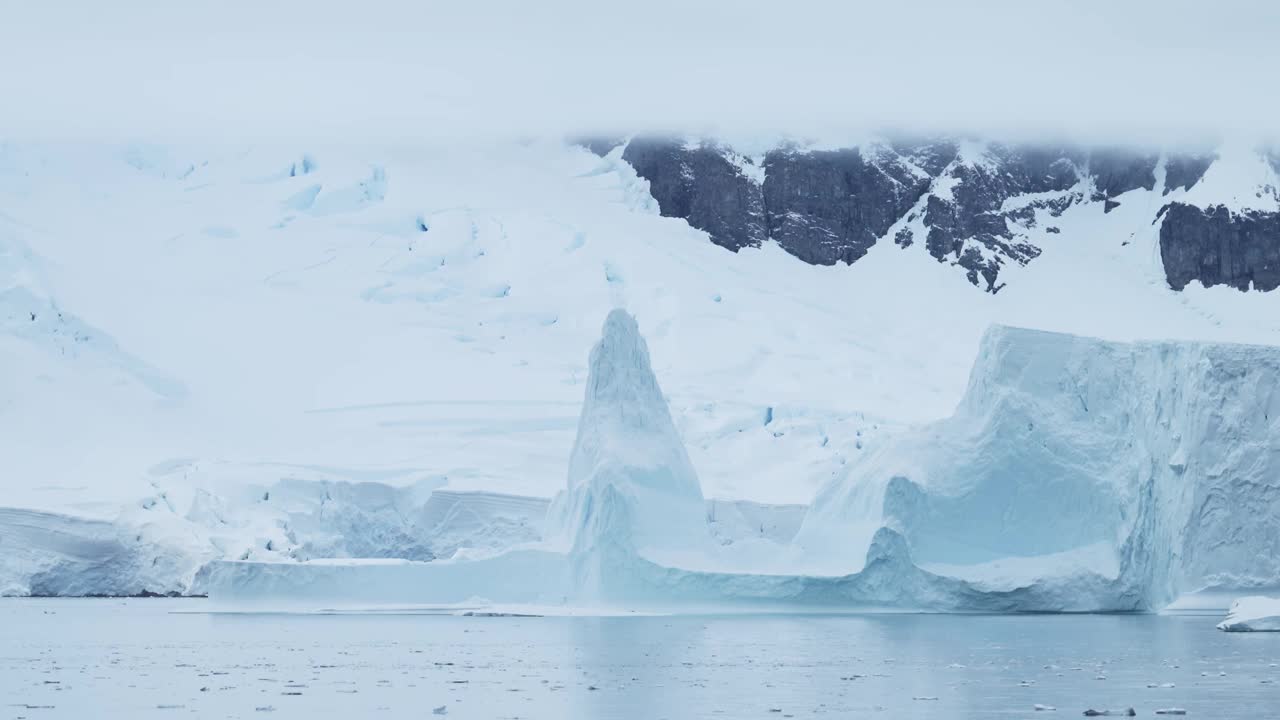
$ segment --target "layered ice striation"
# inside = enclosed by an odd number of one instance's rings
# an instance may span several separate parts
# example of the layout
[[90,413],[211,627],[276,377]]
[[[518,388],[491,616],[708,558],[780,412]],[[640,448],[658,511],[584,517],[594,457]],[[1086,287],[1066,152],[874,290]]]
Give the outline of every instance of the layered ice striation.
[[[1280,579],[1280,452],[1280,348],[1196,343],[1125,343],[995,326],[985,336],[965,395],[953,417],[908,433],[866,458],[819,494],[797,538],[806,548],[858,558],[877,527],[892,526],[905,537],[917,565],[940,574],[968,579],[997,592],[1070,580],[1058,602],[1038,609],[1085,610],[1135,610],[1157,608],[1183,593],[1206,589],[1265,587]],[[1094,589],[1087,600],[1073,593],[1086,586]]]
[[213,557],[212,549],[166,531],[164,523],[149,522],[129,513],[113,521],[80,517],[45,511],[0,507],[0,596],[129,596],[185,593],[198,567]]

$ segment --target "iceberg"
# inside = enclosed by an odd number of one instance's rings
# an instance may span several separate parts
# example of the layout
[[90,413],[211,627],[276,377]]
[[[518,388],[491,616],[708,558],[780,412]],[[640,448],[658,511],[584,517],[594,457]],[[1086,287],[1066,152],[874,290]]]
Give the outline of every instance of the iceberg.
[[706,505],[699,482],[653,372],[648,350],[633,316],[617,308],[606,317],[601,338],[590,353],[588,378],[576,438],[568,465],[567,488],[554,499],[547,515],[546,535],[550,544],[567,551],[575,566],[574,586],[596,596],[605,591],[603,573],[624,584],[633,556],[678,563],[680,558],[706,553],[711,547]]
[[1280,538],[1273,532],[1280,514],[1280,392],[1280,348],[1174,342],[1126,343],[999,326],[986,332],[963,399],[951,417],[904,433],[853,464],[821,491],[788,545],[758,538],[724,547],[715,544],[701,487],[654,375],[634,317],[615,309],[590,357],[590,372],[565,487],[547,508],[543,539],[483,557],[462,553],[443,561],[210,562],[196,581],[215,598],[342,599],[366,602],[556,604],[684,609],[719,607],[1071,612],[1156,610],[1185,593],[1274,586],[1280,578]]
[[1238,599],[1233,602],[1225,619],[1217,625],[1218,629],[1228,632],[1280,632],[1280,599],[1261,596],[1250,596]]
[[556,497],[548,514],[547,537],[578,554],[612,542],[629,543],[637,552],[657,554],[705,549],[710,538],[702,489],[651,367],[648,350],[634,317],[617,308],[608,314],[600,340],[591,351],[586,389],[567,475],[567,489]]
[[995,593],[1021,588],[1060,586],[1061,596],[1041,609],[1114,611],[1158,609],[1185,592],[1273,586],[1280,577],[1280,450],[1280,347],[1174,342],[1124,343],[995,325],[985,335],[964,396],[953,416],[904,434],[856,464],[820,492],[796,539],[806,549],[855,563],[879,526],[895,527],[907,541],[918,566],[944,575],[966,579]]

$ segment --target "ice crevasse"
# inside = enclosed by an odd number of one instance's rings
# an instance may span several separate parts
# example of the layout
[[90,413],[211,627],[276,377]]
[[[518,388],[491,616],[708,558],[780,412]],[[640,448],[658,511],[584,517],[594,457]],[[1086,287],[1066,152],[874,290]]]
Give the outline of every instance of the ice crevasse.
[[1157,609],[1183,593],[1274,586],[1280,578],[1280,436],[1280,348],[1190,343],[1120,343],[1046,332],[994,326],[985,336],[964,397],[952,417],[904,433],[852,465],[818,494],[789,552],[796,562],[783,573],[764,561],[757,570],[721,563],[709,538],[701,489],[649,364],[649,354],[633,317],[615,309],[595,349],[565,490],[550,504],[542,542],[488,558],[425,562],[210,563],[197,578],[215,597],[349,597],[365,601],[458,602],[464,601],[690,606],[706,604],[924,609],[946,611],[1116,611]]

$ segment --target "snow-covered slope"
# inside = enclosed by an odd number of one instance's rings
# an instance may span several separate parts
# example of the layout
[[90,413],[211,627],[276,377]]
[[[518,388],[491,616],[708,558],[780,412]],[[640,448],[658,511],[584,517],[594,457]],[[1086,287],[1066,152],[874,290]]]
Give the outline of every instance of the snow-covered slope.
[[[963,274],[931,257],[923,242],[895,245],[892,227],[852,265],[807,265],[771,240],[730,253],[682,220],[662,217],[648,185],[616,151],[603,157],[564,142],[482,142],[439,145],[426,141],[413,147],[312,145],[292,147],[0,145],[0,473],[0,505],[84,519],[195,523],[224,558],[388,554],[425,557],[399,507],[420,508],[433,491],[478,491],[547,498],[563,486],[588,369],[583,358],[609,308],[624,306],[641,319],[670,412],[707,497],[797,504],[898,430],[946,416],[959,401],[981,333],[993,321],[1122,340],[1167,338],[1274,343],[1280,338],[1280,294],[1240,293],[1230,287],[1169,289],[1161,263],[1158,210],[1185,191],[1138,187],[1117,197],[1118,208],[1083,202],[1017,233],[1040,250],[1034,262],[1002,266],[997,296],[976,291]],[[311,482],[294,507],[260,499],[282,482]],[[345,537],[342,521],[393,534]],[[333,522],[305,532],[308,508]],[[363,483],[385,485],[376,491],[322,491]],[[399,497],[375,510],[365,499]],[[456,537],[443,551],[469,546]]]

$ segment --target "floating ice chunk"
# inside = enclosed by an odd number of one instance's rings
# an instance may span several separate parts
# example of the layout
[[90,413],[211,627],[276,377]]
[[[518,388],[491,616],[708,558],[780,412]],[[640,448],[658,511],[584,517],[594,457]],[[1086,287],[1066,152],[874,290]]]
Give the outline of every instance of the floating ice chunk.
[[1225,619],[1217,625],[1218,629],[1229,632],[1280,632],[1280,599],[1258,596],[1251,596],[1238,599],[1234,601]]

